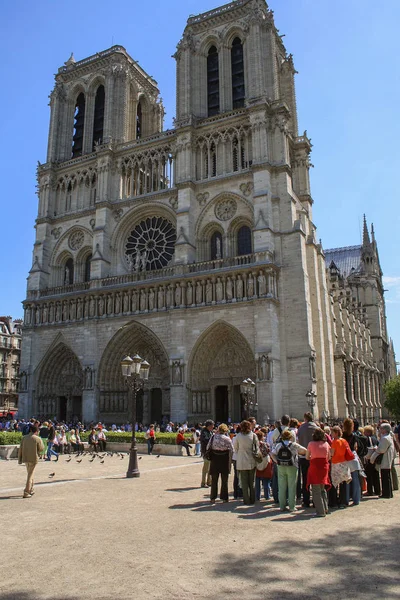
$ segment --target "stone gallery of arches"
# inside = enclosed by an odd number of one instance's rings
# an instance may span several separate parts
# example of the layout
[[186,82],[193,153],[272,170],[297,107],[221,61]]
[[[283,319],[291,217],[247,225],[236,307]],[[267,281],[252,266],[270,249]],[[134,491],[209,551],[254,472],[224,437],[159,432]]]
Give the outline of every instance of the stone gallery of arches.
[[29,276],[25,310],[21,367],[20,414],[34,414],[122,423],[132,417],[120,366],[123,356],[138,353],[151,364],[149,383],[138,397],[137,420],[147,423],[165,418],[178,422],[199,422],[211,417],[219,421],[238,421],[247,413],[239,385],[246,377],[256,381],[257,420],[265,422],[287,412],[300,418],[308,407],[306,394],[316,396],[315,414],[325,418],[352,415],[365,422],[382,414],[382,384],[395,373],[393,348],[387,334],[381,271],[374,231],[364,222],[363,244],[325,251],[317,241],[309,176],[311,144],[306,134],[298,135],[293,56],[288,54],[264,0],[236,0],[224,6],[190,18],[176,50],[177,86],[175,130],[163,131],[164,110],[156,82],[118,45],[77,62],[72,55],[58,71],[50,101],[51,111],[47,162],[38,167],[39,205],[33,263]]

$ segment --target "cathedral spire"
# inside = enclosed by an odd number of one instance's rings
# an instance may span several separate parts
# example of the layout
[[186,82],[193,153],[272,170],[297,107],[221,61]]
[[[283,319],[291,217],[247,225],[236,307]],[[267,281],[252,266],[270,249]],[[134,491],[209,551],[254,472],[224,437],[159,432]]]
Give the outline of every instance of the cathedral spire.
[[367,224],[366,217],[364,213],[363,226],[363,247],[365,248],[369,246],[370,244],[370,239]]

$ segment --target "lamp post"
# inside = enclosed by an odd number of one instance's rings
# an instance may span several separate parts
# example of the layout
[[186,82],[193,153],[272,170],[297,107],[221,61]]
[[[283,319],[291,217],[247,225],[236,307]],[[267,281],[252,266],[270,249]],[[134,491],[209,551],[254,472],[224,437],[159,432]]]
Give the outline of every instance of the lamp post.
[[142,359],[137,353],[133,358],[126,356],[121,362],[121,366],[122,374],[129,391],[128,392],[131,400],[132,410],[132,437],[128,469],[126,474],[127,478],[141,477],[138,466],[136,439],[136,404],[137,392],[143,387],[149,376],[150,365],[147,361]]
[[305,395],[307,399],[307,403],[310,408],[313,418],[314,416],[314,409],[316,405],[316,401],[317,395],[314,390],[309,390]]
[[257,409],[258,405],[255,398],[255,392],[256,384],[249,378],[244,380],[240,386],[240,391],[244,399],[246,418],[247,420],[252,414],[253,410]]

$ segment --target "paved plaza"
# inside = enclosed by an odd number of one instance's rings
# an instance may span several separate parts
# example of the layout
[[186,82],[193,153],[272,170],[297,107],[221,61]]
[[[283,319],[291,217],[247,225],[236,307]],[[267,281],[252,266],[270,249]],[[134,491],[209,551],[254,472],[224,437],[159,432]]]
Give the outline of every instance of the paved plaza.
[[252,600],[351,598],[398,598],[399,533],[400,492],[396,492],[393,500],[366,498],[359,506],[335,512],[325,519],[311,518],[312,510],[300,510],[295,514],[282,514],[269,502],[262,502],[248,508],[239,502],[210,506],[207,491],[199,487],[202,461],[194,457],[145,456],[140,459],[141,479],[125,479],[127,457],[107,457],[102,465],[98,458],[91,464],[87,455],[80,463],[61,456],[58,463],[39,463],[36,469],[36,493],[31,499],[22,499],[26,470],[15,461],[0,461],[0,485],[2,572],[0,584],[0,598],[10,600],[104,600],[153,599],[180,600],[225,598]]

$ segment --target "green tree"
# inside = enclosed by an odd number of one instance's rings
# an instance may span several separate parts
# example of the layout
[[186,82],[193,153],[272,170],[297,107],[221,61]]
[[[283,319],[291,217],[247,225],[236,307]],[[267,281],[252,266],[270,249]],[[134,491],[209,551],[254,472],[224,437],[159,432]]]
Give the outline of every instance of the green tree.
[[400,375],[398,375],[384,384],[384,392],[386,399],[385,403],[385,407],[389,410],[390,414],[397,419],[400,419]]

